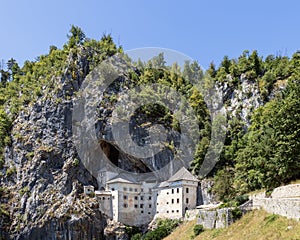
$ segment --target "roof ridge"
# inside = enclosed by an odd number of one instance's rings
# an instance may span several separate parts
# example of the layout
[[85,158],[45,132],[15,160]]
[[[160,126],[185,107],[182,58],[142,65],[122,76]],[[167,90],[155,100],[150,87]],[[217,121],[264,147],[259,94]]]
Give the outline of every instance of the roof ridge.
[[180,180],[186,180],[195,181],[199,181],[195,176],[184,167],[182,167],[182,168],[178,170],[175,174],[168,179],[168,182],[172,182]]

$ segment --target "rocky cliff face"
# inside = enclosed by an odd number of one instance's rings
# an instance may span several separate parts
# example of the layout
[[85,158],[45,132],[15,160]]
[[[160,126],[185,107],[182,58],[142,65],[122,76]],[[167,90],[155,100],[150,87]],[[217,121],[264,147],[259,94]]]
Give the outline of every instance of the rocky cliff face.
[[[11,146],[7,147],[5,153],[6,169],[11,173],[1,180],[1,185],[5,187],[9,193],[8,201],[10,220],[9,234],[1,232],[3,238],[22,239],[105,239],[105,234],[109,240],[114,237],[113,233],[105,228],[107,224],[107,218],[99,211],[98,204],[95,199],[83,195],[83,186],[90,184],[98,188],[98,182],[83,165],[72,140],[72,116],[73,106],[72,97],[78,90],[89,71],[90,66],[89,57],[97,53],[81,47],[77,53],[70,53],[66,68],[61,76],[52,78],[54,88],[50,89],[44,89],[44,95],[36,102],[24,108],[13,123]],[[103,119],[95,124],[102,149],[114,164],[124,169],[139,172],[145,172],[158,169],[165,165],[164,161],[172,158],[172,151],[167,149],[160,154],[141,163],[118,148],[109,134],[111,125],[103,125],[111,115],[112,110],[110,102],[104,102],[98,110]],[[242,76],[240,89],[234,89],[225,84],[219,86],[225,96],[228,111],[233,114],[239,114],[244,121],[249,125],[249,115],[256,108],[262,104],[257,86]],[[137,141],[147,141],[146,127],[132,129]],[[111,91],[116,93],[126,87],[130,81],[126,75],[118,79],[121,86],[117,92],[113,85]],[[178,137],[175,132],[170,132],[170,141],[178,142]],[[211,186],[207,186],[204,202],[211,202],[207,189]],[[136,124],[141,119],[132,119],[132,126]],[[137,125],[147,125],[145,121]]]
[[[87,57],[92,53],[82,48],[78,54],[69,54],[69,65],[77,61],[75,69],[66,68],[64,74],[60,77],[52,79],[55,86],[54,90],[47,93],[45,88],[45,95],[32,105],[24,108],[14,122],[12,132],[12,145],[5,150],[5,157],[6,163],[11,172],[8,178],[4,179],[1,185],[8,189],[10,196],[9,200],[11,225],[9,231],[13,239],[102,239],[106,222],[105,218],[98,208],[97,202],[93,199],[82,195],[84,185],[91,184],[97,187],[97,181],[81,164],[72,141],[72,102],[71,97],[78,88],[88,72],[89,64]],[[76,78],[72,78],[71,71],[78,73]]]

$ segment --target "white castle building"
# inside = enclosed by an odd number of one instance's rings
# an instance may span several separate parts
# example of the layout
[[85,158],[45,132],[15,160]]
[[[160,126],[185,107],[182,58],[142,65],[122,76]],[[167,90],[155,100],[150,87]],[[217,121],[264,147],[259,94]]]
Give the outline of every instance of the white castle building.
[[110,218],[114,220],[128,225],[137,226],[149,223],[155,218],[164,218],[179,219],[184,217],[186,210],[195,208],[197,203],[197,197],[198,179],[190,173],[187,169],[183,167],[168,180],[157,185],[157,183],[148,181],[142,182],[137,182],[119,177],[116,177],[107,181],[105,189],[99,191],[95,191],[95,195],[99,202],[100,210]]

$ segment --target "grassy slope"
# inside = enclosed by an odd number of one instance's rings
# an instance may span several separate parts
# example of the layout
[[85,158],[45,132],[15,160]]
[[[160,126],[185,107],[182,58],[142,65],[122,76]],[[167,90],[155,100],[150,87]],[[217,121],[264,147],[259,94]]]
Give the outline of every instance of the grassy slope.
[[[248,213],[238,221],[233,224],[229,227],[225,229],[221,229],[207,230],[195,238],[195,240],[207,240],[211,239],[218,240],[272,240],[276,239],[281,240],[300,240],[300,222],[282,217],[277,215],[269,214],[261,210],[257,211],[253,211]],[[180,226],[170,235],[163,240],[187,240],[192,239],[193,233],[193,228],[197,222],[195,221],[185,223]],[[292,227],[288,230],[288,226]]]

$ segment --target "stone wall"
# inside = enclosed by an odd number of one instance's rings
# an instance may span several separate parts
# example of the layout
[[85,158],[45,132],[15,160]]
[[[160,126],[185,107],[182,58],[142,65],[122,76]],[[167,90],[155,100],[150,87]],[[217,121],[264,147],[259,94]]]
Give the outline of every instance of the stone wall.
[[300,184],[290,184],[292,185],[288,185],[276,188],[271,194],[272,198],[296,198],[296,197],[300,198]]
[[292,218],[298,220],[300,220],[300,197],[299,199],[287,198],[278,199],[274,198],[254,198],[253,201],[253,208],[255,209],[259,209],[261,208],[270,213],[277,214],[284,216],[288,218]]
[[204,228],[210,229],[215,228],[224,228],[229,226],[233,221],[230,208],[221,208],[223,209],[209,210],[210,211],[204,210],[199,210],[197,221],[197,224],[200,224],[204,226]]
[[185,215],[185,220],[189,221],[192,220],[197,219],[197,224],[200,224],[204,226],[204,228],[210,229],[215,228],[224,228],[229,226],[233,221],[231,211],[233,210],[230,208],[221,208],[223,209],[218,209],[208,210],[198,209],[188,210]]
[[274,190],[269,198],[266,197],[265,193],[256,194],[251,197],[253,201],[253,209],[259,209],[261,208],[270,213],[277,214],[284,216],[288,218],[292,218],[300,221],[300,184],[291,184],[285,186],[279,187]]

